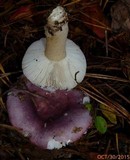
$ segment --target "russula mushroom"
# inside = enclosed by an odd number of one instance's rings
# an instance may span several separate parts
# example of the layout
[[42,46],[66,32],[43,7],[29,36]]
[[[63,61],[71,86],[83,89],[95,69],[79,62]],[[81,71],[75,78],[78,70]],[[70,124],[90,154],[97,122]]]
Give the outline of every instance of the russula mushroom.
[[29,137],[30,141],[40,147],[46,149],[52,149],[56,148],[58,149],[66,145],[79,139],[87,131],[90,126],[92,119],[89,112],[84,107],[84,101],[89,102],[89,97],[85,95],[79,90],[75,89],[74,87],[83,80],[86,70],[86,61],[84,56],[82,52],[78,46],[73,42],[67,38],[68,30],[68,19],[67,14],[62,7],[59,6],[54,9],[50,15],[47,20],[47,24],[45,28],[46,39],[41,39],[33,43],[27,50],[23,59],[22,64],[23,71],[24,75],[20,79],[19,81],[10,91],[7,98],[7,107],[10,120],[13,125],[21,130],[21,131],[25,136]]
[[46,88],[57,89],[71,89],[75,87],[76,85],[82,81],[85,75],[86,71],[86,61],[84,56],[82,52],[78,46],[72,41],[68,39],[67,40],[68,30],[68,19],[67,14],[63,8],[59,6],[54,9],[50,15],[47,20],[47,24],[45,27],[45,31],[46,39],[41,39],[33,43],[27,50],[23,59],[22,64],[23,72],[26,77],[34,84],[43,88],[48,87]]

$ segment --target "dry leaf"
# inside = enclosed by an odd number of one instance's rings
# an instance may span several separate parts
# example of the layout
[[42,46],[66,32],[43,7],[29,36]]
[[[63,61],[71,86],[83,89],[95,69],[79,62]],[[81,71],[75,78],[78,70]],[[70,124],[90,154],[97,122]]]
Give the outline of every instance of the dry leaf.
[[22,6],[15,11],[11,16],[10,19],[11,21],[15,21],[23,18],[26,19],[30,18],[30,17],[32,14],[32,9],[31,11],[32,5],[31,3],[30,5]]
[[102,39],[103,38],[105,37],[105,31],[108,27],[109,29],[109,24],[106,18],[103,13],[101,8],[100,7],[98,3],[95,3],[91,5],[86,5],[86,8],[85,6],[81,14],[81,19],[83,20],[87,27],[91,29],[98,37]]
[[100,104],[100,108],[105,117],[112,123],[115,124],[117,124],[117,120],[116,116],[112,111],[112,109],[111,109],[106,106],[102,104]]

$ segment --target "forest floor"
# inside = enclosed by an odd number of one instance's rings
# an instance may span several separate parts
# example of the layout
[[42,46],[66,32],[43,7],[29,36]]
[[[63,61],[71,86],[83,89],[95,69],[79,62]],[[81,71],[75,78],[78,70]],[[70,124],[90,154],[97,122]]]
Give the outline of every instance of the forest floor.
[[[130,36],[129,32],[130,10],[130,6],[129,1],[125,0],[74,0],[40,0],[42,1],[34,0],[0,0],[0,159],[3,160],[79,160],[114,159],[130,159]],[[61,149],[57,150],[44,150],[37,147],[29,142],[28,138],[23,137],[10,123],[6,107],[6,101],[9,88],[15,83],[20,75],[22,75],[21,62],[26,50],[31,43],[45,36],[44,31],[44,27],[49,12],[58,5],[64,6],[69,15],[69,33],[68,37],[78,44],[85,55],[87,60],[87,72],[84,81],[77,87],[90,96],[91,100],[89,107],[91,106],[91,113],[93,117],[93,123],[87,134],[83,136],[80,140]],[[97,117],[101,117],[103,120],[95,122]]]

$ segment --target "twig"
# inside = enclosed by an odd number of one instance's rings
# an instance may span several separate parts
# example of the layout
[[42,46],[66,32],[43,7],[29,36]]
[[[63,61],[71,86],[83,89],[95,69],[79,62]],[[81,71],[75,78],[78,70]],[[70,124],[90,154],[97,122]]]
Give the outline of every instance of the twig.
[[107,75],[102,74],[88,73],[87,72],[86,77],[88,77],[100,79],[112,80],[117,81],[123,82],[130,83],[130,80],[124,79],[119,77]]
[[110,84],[105,83],[106,86],[108,87],[119,96],[126,101],[126,102],[130,104],[130,100],[129,100],[121,94],[119,92],[109,85]]

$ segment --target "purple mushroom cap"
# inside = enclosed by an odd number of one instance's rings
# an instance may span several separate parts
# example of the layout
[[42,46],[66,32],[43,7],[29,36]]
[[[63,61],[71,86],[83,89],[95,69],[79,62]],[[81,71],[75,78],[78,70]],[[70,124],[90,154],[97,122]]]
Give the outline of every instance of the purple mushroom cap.
[[19,128],[24,135],[29,137],[30,141],[36,145],[42,148],[47,149],[52,149],[56,148],[58,149],[68,144],[77,140],[85,133],[86,133],[91,124],[92,119],[89,112],[85,109],[83,104],[83,100],[85,96],[81,91],[75,89],[67,91],[68,90],[58,90],[51,92],[40,88],[32,84],[30,81],[27,80],[22,83],[26,85],[16,86],[12,88],[8,95],[7,100],[7,106],[9,117],[11,122],[15,127]]

